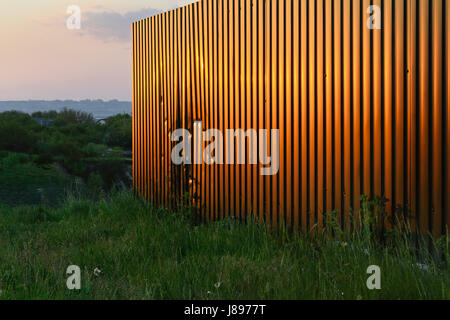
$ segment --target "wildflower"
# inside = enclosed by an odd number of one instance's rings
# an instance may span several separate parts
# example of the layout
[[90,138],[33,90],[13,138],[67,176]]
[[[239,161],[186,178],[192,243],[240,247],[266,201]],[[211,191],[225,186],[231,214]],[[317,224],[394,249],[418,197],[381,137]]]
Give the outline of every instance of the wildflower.
[[345,247],[349,244],[347,242],[343,242],[341,243],[342,247]]
[[207,291],[207,295],[210,295],[211,293],[211,291]]
[[216,289],[220,288],[221,284],[221,282],[217,282],[215,285],[215,288],[218,288]]
[[360,295],[358,295],[356,299],[358,300],[362,300],[362,296]]
[[100,277],[101,271],[101,270],[97,268],[95,268],[94,271],[94,275],[98,277],[99,275]]

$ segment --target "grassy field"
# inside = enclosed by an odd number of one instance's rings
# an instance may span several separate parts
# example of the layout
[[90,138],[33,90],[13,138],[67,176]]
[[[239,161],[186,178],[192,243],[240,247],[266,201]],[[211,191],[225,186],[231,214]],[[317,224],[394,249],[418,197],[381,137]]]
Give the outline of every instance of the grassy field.
[[[254,224],[242,224],[229,220],[210,225],[196,225],[186,212],[173,213],[153,209],[136,199],[128,192],[115,193],[102,201],[67,200],[60,208],[51,209],[40,206],[30,207],[0,207],[0,299],[450,299],[450,271],[444,264],[436,263],[425,254],[417,255],[415,250],[400,244],[395,247],[378,247],[370,244],[362,238],[350,241],[318,240],[297,233],[291,236],[269,232],[265,227]],[[66,288],[66,267],[77,264],[81,269],[81,291],[71,291]],[[381,290],[368,290],[366,268],[371,265],[378,265],[381,269]]]

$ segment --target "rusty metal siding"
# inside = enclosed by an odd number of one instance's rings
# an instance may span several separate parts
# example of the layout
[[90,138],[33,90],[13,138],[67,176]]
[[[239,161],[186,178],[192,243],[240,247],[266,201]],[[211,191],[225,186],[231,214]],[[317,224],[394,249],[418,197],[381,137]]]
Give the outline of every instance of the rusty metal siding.
[[[450,146],[449,23],[450,0],[203,0],[183,7],[133,23],[133,166],[134,188],[158,206],[173,206],[186,192],[207,222],[231,215],[244,219],[253,216],[277,225],[280,221],[304,230],[322,227],[325,222],[324,213],[337,210],[342,223],[349,227],[349,212],[359,210],[361,194],[382,195],[389,199],[387,209],[389,213],[399,210],[410,212],[414,230],[440,235],[450,222],[449,153]],[[280,170],[276,176],[260,176],[261,165],[208,165],[176,166],[171,163],[171,132],[177,128],[186,128],[193,134],[195,120],[202,120],[203,129],[280,129]],[[369,5],[379,5],[382,16],[382,30],[372,30],[366,27]],[[247,150],[247,162],[250,152],[257,155],[259,149]]]

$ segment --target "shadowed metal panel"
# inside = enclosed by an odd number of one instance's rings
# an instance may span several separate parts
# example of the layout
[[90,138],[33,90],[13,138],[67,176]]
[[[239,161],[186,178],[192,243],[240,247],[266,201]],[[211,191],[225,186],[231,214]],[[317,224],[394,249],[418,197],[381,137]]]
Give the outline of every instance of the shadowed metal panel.
[[351,55],[351,64],[352,72],[351,77],[352,89],[352,120],[351,133],[352,173],[352,189],[351,187],[352,208],[357,212],[360,208],[360,196],[363,186],[361,176],[363,166],[362,151],[362,127],[361,123],[362,111],[362,72],[361,68],[362,64],[361,49],[361,41],[363,17],[360,1],[353,1],[352,5],[350,18],[352,21],[351,29],[352,27],[353,36],[351,40],[352,44],[351,52],[348,53]]
[[443,228],[448,227],[450,223],[450,172],[449,168],[450,158],[450,83],[449,79],[450,75],[450,5],[449,1],[444,2],[446,10],[445,11],[446,16],[444,20],[446,27],[444,31],[445,47],[445,63],[446,67],[445,70],[445,85],[446,97],[444,93],[444,100],[445,106],[444,110],[447,116],[444,120],[447,133],[445,137],[446,145],[444,145],[446,157],[444,163],[444,168],[446,172],[446,176],[445,187],[443,195],[446,200],[444,214],[443,215],[445,223]]
[[[233,215],[241,219],[254,217],[276,226],[280,223],[304,230],[320,230],[327,222],[324,214],[335,210],[346,228],[352,228],[349,216],[360,208],[360,194],[389,198],[386,209],[389,214],[397,212],[410,215],[412,228],[438,236],[443,233],[450,221],[449,158],[450,150],[449,73],[449,0],[204,0],[132,24],[133,90],[133,185],[137,192],[159,206],[174,207],[188,193],[190,202],[207,222]],[[194,133],[196,121],[202,121],[202,130],[218,128],[225,136],[227,129],[280,129],[279,172],[271,177],[259,174],[265,164],[248,164],[251,156],[259,158],[260,144],[249,145],[250,136],[241,137],[245,143],[245,164],[197,164],[176,166],[171,161],[172,148],[178,143],[171,141],[171,133],[179,127]],[[201,141],[201,148],[214,143],[214,157],[239,161],[240,153],[220,150],[218,141],[213,137],[208,141]],[[368,29],[371,15],[381,21],[381,29]],[[192,139],[193,158],[203,156],[203,150],[196,149]],[[267,137],[268,156],[272,141]],[[368,11],[370,6],[375,6],[375,11]]]

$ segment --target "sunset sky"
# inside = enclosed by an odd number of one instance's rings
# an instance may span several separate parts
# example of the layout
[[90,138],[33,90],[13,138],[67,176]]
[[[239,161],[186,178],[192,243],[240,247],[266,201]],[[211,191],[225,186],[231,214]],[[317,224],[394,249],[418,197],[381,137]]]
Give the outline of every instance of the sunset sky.
[[[131,100],[131,45],[130,38],[132,21],[144,18],[161,11],[167,10],[193,2],[193,0],[21,0],[0,0],[0,100],[17,100],[40,99],[44,100],[63,99],[106,99]],[[67,30],[66,21],[69,16],[66,12],[69,5],[78,5],[81,9],[81,30]]]

